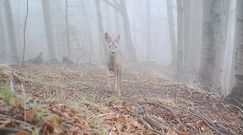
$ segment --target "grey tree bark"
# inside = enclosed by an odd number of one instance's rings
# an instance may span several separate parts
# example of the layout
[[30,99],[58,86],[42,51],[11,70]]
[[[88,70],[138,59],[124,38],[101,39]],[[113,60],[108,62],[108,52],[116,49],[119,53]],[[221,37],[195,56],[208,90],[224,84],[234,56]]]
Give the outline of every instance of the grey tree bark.
[[12,11],[11,7],[10,0],[4,0],[3,5],[5,16],[6,23],[7,35],[8,40],[10,48],[11,53],[14,60],[15,61],[17,62],[19,56],[18,55],[16,40],[15,30],[14,27],[13,18]]
[[54,42],[53,36],[52,21],[51,15],[50,4],[50,0],[42,0],[43,15],[44,19],[45,28],[46,38],[48,46],[48,50],[49,58],[50,60],[56,58],[57,55]]
[[201,59],[201,63],[199,71],[199,80],[202,86],[206,88],[214,88],[218,89],[220,86],[220,81],[222,69],[222,65],[223,49],[224,46],[223,41],[224,30],[225,26],[224,26],[223,5],[223,0],[203,0],[203,23],[202,48]]
[[23,42],[24,40],[23,47],[23,52],[22,50],[23,54],[22,52],[21,64],[23,67],[25,59],[26,47],[26,38],[27,28],[27,24],[29,12],[29,0],[26,0],[26,11],[24,23],[23,34]]
[[235,24],[235,10],[236,0],[231,0],[233,1],[224,1],[225,3],[225,11],[224,13],[226,17],[225,20],[226,20],[225,27],[228,30],[225,30],[225,46],[224,57],[224,61],[222,83],[224,85],[222,85],[224,92],[223,90],[224,95],[229,95],[231,92],[234,80],[233,78],[234,78],[235,60],[235,49],[234,42]]
[[183,31],[184,35],[183,33],[184,39],[184,45],[183,49],[184,55],[184,76],[185,78],[183,79],[188,80],[190,78],[192,77],[190,76],[186,76],[191,74],[191,68],[192,70],[191,66],[193,63],[194,62],[190,61],[190,57],[192,57],[192,55],[191,48],[194,46],[191,46],[191,41],[190,43],[191,39],[191,0],[183,0],[183,6],[184,14],[183,18],[184,24],[183,22],[184,27]]
[[184,79],[183,70],[184,72],[184,54],[183,50],[184,46],[184,32],[183,34],[184,28],[183,20],[184,14],[183,5],[182,0],[177,0],[177,64],[176,79],[179,81],[183,81]]
[[[120,15],[118,11],[114,11],[114,26],[116,30],[115,31],[116,35],[120,35],[121,33],[120,34],[121,29],[120,31],[121,26],[120,28],[121,24],[120,19]],[[113,0],[114,3],[116,0]],[[114,8],[114,10],[115,10],[115,9]]]
[[147,7],[145,8],[147,9],[146,16],[147,20],[146,21],[146,32],[147,44],[146,42],[147,48],[147,60],[150,60],[151,58],[151,49],[152,45],[151,40],[151,0],[146,0],[147,3],[146,4]]
[[176,50],[176,41],[175,26],[173,12],[172,2],[171,0],[167,0],[166,2],[167,6],[167,12],[168,22],[169,34],[171,49],[172,58],[170,66],[173,68],[177,67],[176,66],[177,57],[176,53],[177,55]]
[[234,44],[235,48],[235,69],[234,80],[234,84],[232,89],[231,96],[232,96],[237,99],[241,101],[243,101],[243,13],[243,1],[241,0],[237,0],[236,5],[236,13],[235,36],[235,40]]
[[80,4],[83,5],[83,11],[84,19],[86,26],[86,33],[88,37],[87,36],[88,40],[89,48],[88,61],[89,63],[93,63],[93,51],[94,43],[92,39],[92,35],[91,22],[89,17],[88,10],[89,7],[86,6],[85,3],[86,5],[85,1],[80,1]]
[[204,0],[196,0],[198,1],[192,0],[191,3],[191,38],[190,42],[191,46],[189,52],[192,55],[189,57],[189,61],[191,61],[191,72],[194,78],[192,81],[196,81],[198,77],[197,78],[200,65],[201,48],[202,36],[202,1]]
[[98,34],[98,38],[99,44],[101,44],[103,48],[103,52],[101,47],[100,54],[101,52],[101,57],[102,57],[104,62],[105,61],[107,60],[107,46],[105,45],[104,38],[103,39],[104,35],[103,20],[101,12],[100,1],[101,0],[95,0],[96,12],[97,22]]
[[65,18],[66,32],[66,41],[68,53],[68,57],[71,58],[71,50],[70,39],[69,26],[68,11],[69,6],[68,5],[68,0],[65,0]]
[[137,56],[136,51],[133,45],[131,31],[130,24],[127,11],[126,1],[124,0],[120,0],[120,11],[123,18],[123,26],[125,34],[124,33],[125,37],[125,44],[128,52],[129,58],[129,60],[133,62],[136,61],[137,61]]
[[3,15],[0,9],[0,32],[1,30],[0,35],[0,44],[1,42],[0,47],[0,57],[2,57],[6,56],[7,52],[6,54],[7,50],[6,38],[6,34],[3,21],[4,20]]

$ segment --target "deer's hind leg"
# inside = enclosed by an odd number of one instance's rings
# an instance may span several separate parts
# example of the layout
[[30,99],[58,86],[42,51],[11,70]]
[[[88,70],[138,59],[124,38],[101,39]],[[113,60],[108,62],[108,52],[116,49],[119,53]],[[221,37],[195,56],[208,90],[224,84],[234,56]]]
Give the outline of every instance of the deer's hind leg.
[[117,86],[117,90],[118,96],[121,96],[121,69],[118,69],[117,71],[117,75],[116,73],[117,77],[116,80]]
[[109,70],[106,71],[107,77],[107,81],[108,91],[111,92],[112,92],[111,79],[111,74]]

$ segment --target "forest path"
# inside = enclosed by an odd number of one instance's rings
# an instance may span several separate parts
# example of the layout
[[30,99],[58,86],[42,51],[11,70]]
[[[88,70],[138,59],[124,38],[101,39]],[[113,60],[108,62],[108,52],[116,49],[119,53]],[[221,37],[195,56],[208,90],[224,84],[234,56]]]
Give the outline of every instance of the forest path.
[[[21,91],[21,84],[23,84],[27,95],[26,99],[31,103],[36,101],[42,107],[47,109],[49,113],[52,113],[58,116],[61,122],[59,127],[62,127],[59,132],[55,130],[53,132],[58,133],[71,134],[71,130],[81,134],[125,134],[168,134],[166,135],[195,134],[201,133],[206,134],[243,134],[242,123],[240,115],[242,110],[229,104],[224,98],[213,93],[209,93],[196,87],[179,83],[165,79],[165,77],[158,68],[150,68],[144,69],[137,67],[124,70],[122,74],[122,97],[117,97],[109,93],[108,90],[105,68],[100,66],[85,64],[78,67],[60,64],[58,65],[42,65],[36,66],[32,65],[28,65],[24,67],[16,66],[11,66],[17,74],[15,81],[15,88],[17,92]],[[46,128],[42,133],[51,132]],[[52,128],[56,129],[57,125]]]

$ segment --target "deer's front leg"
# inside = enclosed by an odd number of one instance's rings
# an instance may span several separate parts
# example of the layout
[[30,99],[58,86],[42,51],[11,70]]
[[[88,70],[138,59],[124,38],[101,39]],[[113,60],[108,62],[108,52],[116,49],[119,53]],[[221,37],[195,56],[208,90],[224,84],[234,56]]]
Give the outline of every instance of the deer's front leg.
[[121,96],[121,72],[119,68],[116,72],[116,89],[118,96]]
[[107,73],[107,81],[108,91],[111,92],[112,92],[111,83],[110,79],[111,77],[110,71],[108,69],[106,75]]
[[118,79],[119,88],[118,86],[119,91],[119,95],[121,95],[121,69],[119,69],[118,76],[119,81]]

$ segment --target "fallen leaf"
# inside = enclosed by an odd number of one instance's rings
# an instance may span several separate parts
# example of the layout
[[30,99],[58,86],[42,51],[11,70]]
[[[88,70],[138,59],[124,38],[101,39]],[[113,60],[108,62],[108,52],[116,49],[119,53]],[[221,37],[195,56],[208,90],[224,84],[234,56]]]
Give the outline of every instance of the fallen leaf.
[[20,131],[15,134],[16,135],[29,135],[31,134],[25,131]]
[[61,123],[61,121],[59,117],[53,116],[51,120],[51,123],[54,129],[54,132],[57,133],[62,133],[63,131],[63,127]]
[[48,134],[46,135],[50,134],[53,134],[54,132],[54,128],[51,124],[47,123],[45,123],[42,127],[41,132],[40,130],[40,134]]
[[17,99],[13,97],[12,99],[11,97],[10,104],[11,106],[15,108],[20,109],[21,108],[21,104],[20,103]]
[[36,114],[33,110],[30,110],[25,112],[26,114],[26,120],[30,122],[33,122],[36,116]]
[[133,122],[132,120],[132,124],[135,128],[142,129],[144,128],[139,124],[141,123],[138,123],[138,122],[134,120]]

